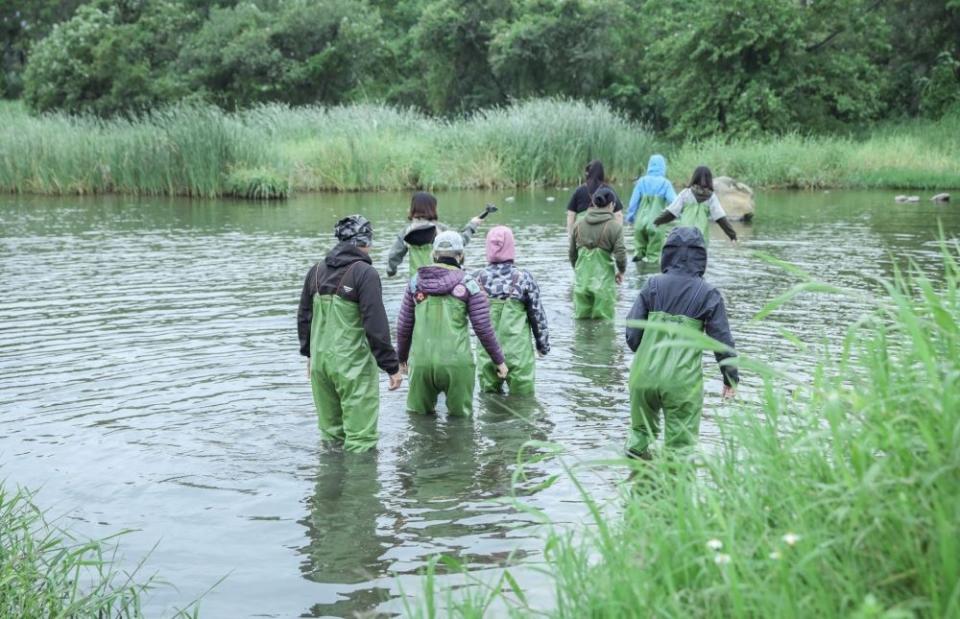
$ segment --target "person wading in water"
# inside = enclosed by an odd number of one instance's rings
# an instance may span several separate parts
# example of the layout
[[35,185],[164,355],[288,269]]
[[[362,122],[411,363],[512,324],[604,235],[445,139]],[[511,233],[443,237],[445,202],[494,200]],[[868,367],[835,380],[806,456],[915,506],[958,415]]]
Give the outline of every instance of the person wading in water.
[[373,236],[371,223],[359,214],[338,221],[334,230],[338,243],[322,261],[311,268],[305,279],[298,311],[298,331],[301,354],[308,357],[308,370],[320,429],[324,439],[341,442],[348,451],[365,451],[375,446],[378,439],[379,393],[378,367],[389,375],[389,390],[397,390],[402,382],[398,357],[391,342],[389,325],[383,303],[380,278],[369,257]]

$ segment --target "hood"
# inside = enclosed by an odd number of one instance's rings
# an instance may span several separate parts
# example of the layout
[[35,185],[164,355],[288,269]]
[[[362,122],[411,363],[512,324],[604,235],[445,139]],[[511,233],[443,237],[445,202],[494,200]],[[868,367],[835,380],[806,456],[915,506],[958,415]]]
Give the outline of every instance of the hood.
[[417,289],[427,294],[434,295],[438,295],[449,294],[458,284],[462,283],[466,275],[464,271],[453,267],[438,265],[432,265],[419,268],[417,275]]
[[710,189],[702,187],[699,185],[691,185],[690,188],[693,195],[698,203],[704,202],[710,199],[714,192]]
[[359,260],[372,265],[372,261],[368,254],[360,250],[357,246],[350,242],[341,242],[330,251],[325,258],[325,263],[332,268],[339,268],[350,264]]
[[614,218],[613,213],[608,210],[601,210],[595,207],[593,207],[588,210],[584,220],[585,221],[590,224],[603,223]]
[[487,233],[485,243],[485,250],[486,258],[488,263],[498,263],[509,262],[515,260],[515,241],[511,229],[505,226],[496,226]]
[[705,272],[707,264],[707,252],[704,237],[698,228],[692,227],[677,227],[669,234],[664,245],[661,257],[661,272],[668,273],[694,275],[702,277]]
[[438,227],[436,221],[422,220],[417,219],[408,225],[403,234],[403,241],[414,246],[431,245],[438,233]]
[[645,175],[663,177],[666,175],[666,160],[661,154],[654,154],[649,159]]

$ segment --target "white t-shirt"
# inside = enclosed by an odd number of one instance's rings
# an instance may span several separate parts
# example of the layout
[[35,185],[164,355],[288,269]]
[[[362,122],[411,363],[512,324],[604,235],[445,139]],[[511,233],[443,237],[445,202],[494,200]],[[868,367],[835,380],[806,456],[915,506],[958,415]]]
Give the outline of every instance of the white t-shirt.
[[[679,220],[683,209],[686,204],[696,204],[696,198],[690,188],[684,188],[673,202],[666,210],[670,212]],[[722,207],[715,193],[713,193],[707,201],[709,208],[709,219],[714,222],[726,216],[725,212]]]

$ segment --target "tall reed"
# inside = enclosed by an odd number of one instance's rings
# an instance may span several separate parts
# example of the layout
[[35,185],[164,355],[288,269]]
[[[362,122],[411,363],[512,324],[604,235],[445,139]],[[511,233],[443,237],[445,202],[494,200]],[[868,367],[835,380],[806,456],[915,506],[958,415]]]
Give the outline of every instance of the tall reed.
[[[594,517],[586,531],[555,527],[546,540],[544,569],[553,578],[555,604],[546,614],[555,617],[830,617],[885,618],[960,617],[960,243],[943,249],[944,279],[931,279],[915,268],[896,273],[893,281],[874,282],[881,293],[870,300],[873,308],[851,327],[841,344],[824,353],[810,384],[797,384],[757,363],[740,362],[764,380],[763,401],[723,420],[720,450],[694,460],[663,455],[653,462],[624,464],[632,473],[617,506],[601,506],[583,486],[578,486]],[[447,612],[455,616],[477,616],[478,599],[486,609],[496,603],[520,616],[535,614],[523,595],[499,580],[474,589],[465,599],[422,605],[409,614],[432,617]],[[796,270],[805,280],[764,307],[758,320],[807,291],[865,298],[865,291],[836,289]],[[702,345],[692,335],[685,345]]]
[[[141,616],[141,598],[154,581],[119,572],[115,566],[109,541],[78,540],[48,523],[41,512],[32,502],[32,496],[23,490],[11,491],[0,484],[0,617],[59,617],[124,618]],[[196,617],[196,606],[189,610],[179,611],[177,617]]]

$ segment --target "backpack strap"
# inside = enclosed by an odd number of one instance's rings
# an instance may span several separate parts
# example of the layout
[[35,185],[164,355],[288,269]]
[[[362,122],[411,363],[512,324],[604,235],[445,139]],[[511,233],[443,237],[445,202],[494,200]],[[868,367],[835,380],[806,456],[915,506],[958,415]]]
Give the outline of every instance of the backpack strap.
[[342,273],[339,279],[335,290],[335,294],[339,293],[344,281],[353,269],[362,260],[356,260],[348,266],[346,270]]

